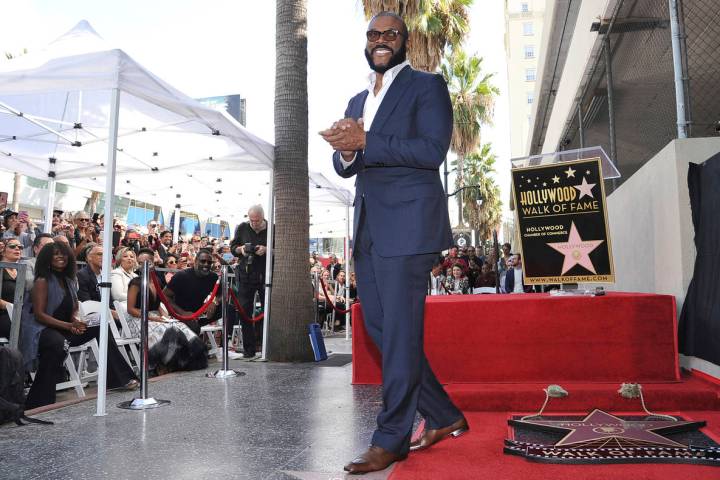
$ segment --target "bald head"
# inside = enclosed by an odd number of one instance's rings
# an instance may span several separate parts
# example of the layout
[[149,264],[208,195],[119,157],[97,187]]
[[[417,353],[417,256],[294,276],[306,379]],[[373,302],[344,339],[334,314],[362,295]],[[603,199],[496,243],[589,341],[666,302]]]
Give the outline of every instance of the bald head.
[[369,27],[373,25],[376,19],[384,17],[390,17],[396,20],[400,27],[400,30],[406,40],[408,37],[408,29],[406,24],[402,17],[396,13],[388,11],[384,11],[378,13],[372,17],[369,23]]

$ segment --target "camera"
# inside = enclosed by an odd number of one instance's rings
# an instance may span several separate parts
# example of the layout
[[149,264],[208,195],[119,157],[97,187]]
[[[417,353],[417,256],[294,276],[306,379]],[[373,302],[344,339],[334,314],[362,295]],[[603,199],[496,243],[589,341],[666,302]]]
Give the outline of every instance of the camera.
[[244,251],[247,257],[247,264],[248,266],[252,264],[257,246],[252,244],[253,243],[245,243],[244,246]]

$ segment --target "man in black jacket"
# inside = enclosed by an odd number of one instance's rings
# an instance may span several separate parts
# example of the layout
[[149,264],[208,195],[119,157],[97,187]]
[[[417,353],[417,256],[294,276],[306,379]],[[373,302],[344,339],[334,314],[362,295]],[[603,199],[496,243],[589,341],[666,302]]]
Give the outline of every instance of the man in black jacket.
[[[86,266],[78,270],[77,274],[78,288],[78,300],[82,302],[90,300],[101,302],[101,292],[98,285],[101,280],[103,249],[101,245],[95,244],[87,250],[86,257]],[[109,306],[111,314],[114,319],[118,319],[112,296],[110,293]]]
[[[259,300],[264,306],[265,293],[264,284],[266,265],[267,239],[267,222],[264,218],[263,206],[255,205],[248,210],[248,222],[243,222],[237,226],[234,237],[231,243],[231,252],[240,259],[235,270],[238,299],[247,316],[251,317],[253,313],[253,302],[256,292],[259,296]],[[249,322],[241,315],[241,322],[244,358],[253,358],[262,341],[263,320],[256,322]]]
[[[86,266],[77,272],[78,288],[78,300],[82,302],[90,300],[97,301],[101,301],[101,293],[98,285],[100,281],[102,266],[103,250],[101,245],[94,245],[87,251],[86,258],[87,262]],[[114,308],[112,297],[110,300],[110,309]]]

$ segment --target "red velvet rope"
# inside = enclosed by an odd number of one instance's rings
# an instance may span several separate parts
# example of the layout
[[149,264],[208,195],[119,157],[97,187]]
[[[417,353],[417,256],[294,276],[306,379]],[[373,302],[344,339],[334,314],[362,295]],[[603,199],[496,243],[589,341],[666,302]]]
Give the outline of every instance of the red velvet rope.
[[344,314],[349,312],[350,310],[349,308],[344,310],[339,308],[335,305],[334,305],[330,299],[326,289],[326,286],[323,279],[321,278],[320,277],[320,282],[325,296],[327,301],[337,313],[339,313]]
[[215,298],[219,289],[220,281],[218,280],[215,284],[213,289],[207,302],[202,305],[199,310],[188,316],[179,314],[172,306],[170,301],[164,294],[155,271],[151,269],[150,273],[150,277],[156,289],[159,299],[166,307],[173,318],[183,321],[188,321],[195,320],[203,314],[208,308]]
[[253,323],[260,321],[264,318],[264,313],[260,313],[251,319],[240,304],[233,290],[229,289],[230,296],[237,310],[243,318],[243,321]]

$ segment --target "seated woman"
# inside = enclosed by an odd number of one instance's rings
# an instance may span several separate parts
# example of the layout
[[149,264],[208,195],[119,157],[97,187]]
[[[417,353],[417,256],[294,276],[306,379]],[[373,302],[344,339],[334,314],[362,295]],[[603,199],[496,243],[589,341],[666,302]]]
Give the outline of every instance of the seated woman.
[[357,293],[357,289],[356,276],[355,272],[351,272],[350,275],[350,279],[349,296],[351,303],[358,298]]
[[[39,252],[35,267],[35,280],[31,295],[32,301],[23,305],[20,348],[26,363],[26,371],[30,369],[35,360],[39,361],[36,375],[26,401],[27,409],[54,403],[56,396],[56,384],[62,373],[64,359],[66,355],[66,344],[73,346],[81,345],[94,338],[99,340],[100,326],[89,327],[78,318],[78,309],[76,276],[76,264],[70,248],[62,242],[49,243]],[[132,370],[122,357],[111,334],[108,339],[107,364],[107,384],[109,388],[123,387],[127,389],[135,389],[140,385]]]
[[480,275],[476,279],[474,285],[475,288],[487,287],[496,288],[497,277],[496,273],[492,269],[492,263],[486,262],[482,264],[482,269]]
[[[340,270],[337,275],[336,280],[336,292],[345,292],[342,296],[335,295],[333,304],[338,308],[342,310],[347,309],[349,304],[347,292],[346,284],[346,274],[344,270]],[[333,328],[334,331],[339,331],[344,330],[346,314],[337,312],[335,314],[335,320]]]
[[[335,287],[332,285],[330,277],[330,270],[323,269],[320,277],[325,285],[325,290],[327,290],[327,297],[326,297],[321,285],[318,286],[316,297],[318,304],[318,309],[321,315],[329,315],[334,311],[330,303],[334,303],[336,307],[343,309],[345,308],[345,297],[335,296]],[[333,331],[338,331],[345,327],[345,314],[341,313],[335,312],[335,321],[333,325]]]
[[452,276],[447,278],[445,282],[445,288],[448,294],[454,295],[455,294],[466,294],[470,293],[470,284],[468,278],[466,277],[462,266],[456,264],[452,268]]
[[[17,269],[4,268],[2,271],[2,287],[0,303],[0,338],[9,338],[10,334],[11,320],[6,306],[13,303],[14,299],[17,273]],[[22,243],[16,238],[7,239],[4,249],[1,253],[1,261],[9,263],[19,263],[23,249]]]
[[[173,269],[178,269],[178,256],[174,254],[169,253],[162,264],[162,268]],[[159,273],[158,277],[160,284],[164,288],[168,284],[176,272],[157,272]]]
[[[203,369],[207,367],[207,352],[204,342],[183,322],[166,320],[162,315],[167,315],[162,306],[153,282],[149,282],[148,313],[148,340],[149,358],[148,365],[149,369],[159,375],[174,371]],[[136,277],[131,280],[128,287],[127,310],[130,317],[128,324],[133,336],[140,337],[141,297],[141,277]],[[148,261],[142,253],[139,260]]]
[[117,301],[127,301],[127,295],[128,285],[131,280],[137,276],[135,272],[137,265],[135,252],[130,247],[123,247],[118,250],[115,259],[116,268],[111,272],[110,278],[112,286],[111,289],[112,298]]

